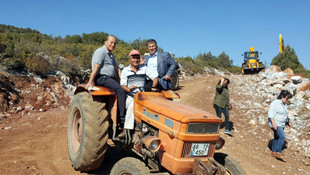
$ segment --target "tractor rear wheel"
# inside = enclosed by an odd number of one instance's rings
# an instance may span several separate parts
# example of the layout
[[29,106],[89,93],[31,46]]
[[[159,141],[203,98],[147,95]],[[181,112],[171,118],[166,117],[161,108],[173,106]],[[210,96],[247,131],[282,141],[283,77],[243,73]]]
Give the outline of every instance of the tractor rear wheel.
[[82,171],[88,171],[93,170],[98,168],[102,162],[104,158],[105,153],[107,149],[108,133],[108,129],[109,123],[107,118],[108,114],[106,108],[106,104],[102,100],[104,99],[101,97],[95,97],[91,96],[88,92],[82,92],[75,95],[72,101],[71,106],[68,122],[67,137],[67,141],[69,156],[71,163],[72,167],[77,170]]
[[172,90],[176,90],[178,88],[179,82],[179,78],[177,70],[175,71],[174,72],[171,79],[171,88]]
[[239,162],[234,159],[230,156],[226,154],[222,153],[215,153],[214,155],[214,159],[218,162],[225,167],[225,171],[226,175],[246,175],[246,174],[242,167],[239,163]]
[[130,157],[125,157],[117,162],[113,167],[111,171],[110,175],[149,175],[150,173],[149,169],[146,166],[143,162],[136,158]]

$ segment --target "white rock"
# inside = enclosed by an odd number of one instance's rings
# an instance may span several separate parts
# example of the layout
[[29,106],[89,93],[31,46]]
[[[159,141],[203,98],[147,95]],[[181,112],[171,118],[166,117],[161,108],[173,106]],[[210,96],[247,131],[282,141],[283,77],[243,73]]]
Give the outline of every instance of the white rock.
[[34,107],[30,105],[25,105],[25,109],[28,110],[34,110]]
[[214,73],[221,76],[225,76],[225,74],[224,73],[219,71],[216,69],[214,69]]
[[305,106],[309,111],[310,109],[310,103],[306,103]]
[[291,79],[292,80],[294,84],[298,84],[301,83],[302,79],[301,81],[302,77],[298,76],[292,76]]
[[39,76],[35,76],[33,77],[36,82],[41,84],[43,81]]
[[257,121],[255,119],[251,119],[249,122],[250,125],[256,125],[257,123]]
[[205,67],[204,67],[204,71],[207,73],[211,73],[213,72],[209,69],[211,68]]
[[8,127],[4,127],[5,130],[11,129],[13,127],[9,126]]

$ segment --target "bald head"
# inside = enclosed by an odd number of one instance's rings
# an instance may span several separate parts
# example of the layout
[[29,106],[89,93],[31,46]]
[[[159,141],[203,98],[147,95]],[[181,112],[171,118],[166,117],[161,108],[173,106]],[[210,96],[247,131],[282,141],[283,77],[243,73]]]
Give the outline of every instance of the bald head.
[[106,40],[104,45],[105,45],[108,51],[111,52],[115,49],[117,40],[115,39],[117,38],[111,35],[110,35],[108,36],[107,36]]

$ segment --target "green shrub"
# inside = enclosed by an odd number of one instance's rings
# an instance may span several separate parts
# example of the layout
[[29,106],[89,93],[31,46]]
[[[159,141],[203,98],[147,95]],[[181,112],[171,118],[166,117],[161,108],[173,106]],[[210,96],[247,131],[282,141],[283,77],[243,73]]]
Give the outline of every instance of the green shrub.
[[36,56],[29,58],[26,59],[26,65],[28,69],[28,71],[33,72],[40,75],[44,75],[50,71],[51,69],[51,67],[48,61],[43,58],[43,57],[36,55]]
[[271,65],[278,65],[283,70],[288,69],[286,68],[291,68],[294,72],[295,73],[301,73],[305,71],[306,71],[304,67],[299,61],[298,57],[296,54],[295,50],[288,45],[287,45],[284,52],[280,53],[272,59]]
[[180,60],[176,60],[182,65],[183,69],[183,72],[184,70],[187,74],[192,75],[194,75],[198,73],[203,73],[204,71],[204,66],[201,64],[197,64],[196,62],[182,59],[178,59]]
[[234,74],[240,74],[241,72],[241,67],[236,66],[233,66],[225,68],[226,70]]
[[59,56],[53,56],[53,57],[49,59],[49,63],[51,68],[51,70],[58,70],[62,72],[71,74],[72,75],[76,75],[81,73],[81,64],[78,59],[73,56],[69,56],[71,55],[65,57]]
[[91,68],[91,65],[92,55],[95,50],[101,46],[92,45],[78,44],[79,55],[79,59],[78,59],[80,64],[82,68],[87,69]]
[[67,58],[63,60],[62,59],[61,66],[60,65],[59,69],[61,72],[66,72],[72,75],[72,74],[76,75],[77,74],[81,74],[81,68],[80,64],[76,58],[74,57],[69,57]]
[[3,61],[3,65],[6,70],[13,71],[19,71],[17,72],[25,70],[26,67],[24,59],[18,58],[8,58]]
[[306,78],[310,79],[310,70],[304,70],[300,72],[300,73],[304,74]]

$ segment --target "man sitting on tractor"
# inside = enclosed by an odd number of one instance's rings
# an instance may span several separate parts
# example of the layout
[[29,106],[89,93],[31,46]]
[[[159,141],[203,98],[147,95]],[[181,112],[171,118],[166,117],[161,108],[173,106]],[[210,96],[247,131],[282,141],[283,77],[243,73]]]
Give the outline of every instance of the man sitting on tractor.
[[[177,66],[177,64],[168,52],[159,52],[158,48],[157,43],[154,39],[151,39],[147,41],[147,48],[150,54],[150,55],[145,57],[144,63],[149,71],[151,72],[155,72],[157,75],[159,83],[158,86],[159,90],[166,90],[171,89],[171,78]],[[152,80],[148,80],[146,83],[145,88],[146,91],[151,91]]]
[[86,89],[88,89],[92,87],[92,83],[93,83],[98,86],[102,86],[107,87],[115,91],[115,92],[117,96],[117,103],[120,117],[122,124],[124,120],[125,106],[125,98],[126,98],[124,89],[122,88],[118,82],[119,78],[119,74],[118,67],[113,54],[112,51],[115,49],[117,41],[115,37],[111,35],[107,37],[105,42],[103,46],[99,48],[93,53],[92,60],[92,72],[90,75],[89,81],[86,85]]
[[[150,71],[146,71],[147,67],[139,64],[140,62],[140,55],[139,51],[135,50],[132,50],[129,54],[130,58],[129,59],[130,65],[122,70],[121,77],[120,85],[123,87],[127,95],[126,103],[126,107],[127,111],[125,117],[124,129],[128,129],[130,130],[134,129],[134,121],[133,104],[134,96],[137,92],[144,91],[144,86],[146,82],[146,77],[150,78],[153,82],[151,90],[153,91],[157,91],[158,79],[156,76],[156,73]],[[122,132],[119,136],[119,137],[123,137],[125,132]]]

